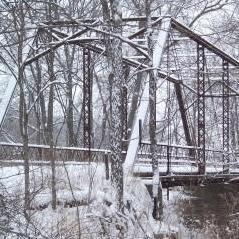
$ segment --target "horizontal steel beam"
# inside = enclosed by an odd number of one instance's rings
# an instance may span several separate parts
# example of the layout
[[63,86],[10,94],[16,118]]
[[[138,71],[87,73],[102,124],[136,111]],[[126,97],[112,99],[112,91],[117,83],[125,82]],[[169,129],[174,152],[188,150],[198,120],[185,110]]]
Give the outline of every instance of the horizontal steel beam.
[[[44,24],[51,25],[63,25],[74,24],[76,25],[80,23],[92,23],[100,19],[92,18],[84,18],[86,19],[82,19],[66,20],[48,21],[44,22]],[[122,18],[122,21],[125,22],[132,22],[147,21],[147,18],[144,16],[138,16],[136,17],[126,17]],[[154,21],[161,17],[152,17],[150,18]]]
[[[56,146],[55,145],[54,150],[62,150],[77,151],[84,152],[89,150],[89,148],[72,147]],[[23,146],[23,144],[21,143],[16,143],[0,142],[0,147],[17,147],[22,148]],[[50,147],[51,146],[47,145],[29,144],[28,146],[29,148],[38,149],[50,149]],[[110,154],[111,152],[111,151],[106,149],[102,149],[90,148],[91,152],[107,154]]]
[[[48,54],[49,54],[52,49],[55,50],[65,44],[74,44],[79,46],[83,48],[87,48],[90,50],[99,54],[104,54],[102,55],[106,56],[106,52],[104,48],[94,45],[92,45],[88,43],[82,42],[81,39],[74,39],[73,34],[71,37],[67,34],[57,30],[53,30],[55,31],[53,32],[63,39],[58,42],[56,42],[56,45],[51,48],[48,49],[29,59],[25,62],[24,66],[28,65],[40,58]],[[149,66],[145,64],[123,57],[123,63],[124,63],[132,67],[137,68],[140,70],[149,68]],[[176,78],[172,76],[168,76],[168,74],[159,70],[157,72],[159,76],[168,80],[174,83],[180,83],[179,79]],[[77,37],[81,33],[77,33]],[[85,31],[85,28],[84,30],[81,31]]]
[[[227,61],[231,64],[235,66],[239,66],[239,61],[214,45],[214,44],[205,39],[183,24],[178,22],[178,21],[171,17],[172,27],[191,39],[200,44],[210,51],[219,56],[223,59]],[[57,26],[61,25],[74,24],[78,25],[81,23],[92,23],[97,21],[97,19],[77,19],[75,20],[54,21],[52,22],[44,22],[45,25]],[[123,22],[125,22],[146,21],[148,19],[144,16],[140,16],[138,17],[134,17],[122,18]],[[137,32],[128,37],[131,39],[140,34],[144,33],[146,30],[146,28],[142,28]],[[152,20],[156,22],[153,24],[155,24],[161,21],[162,17],[152,17]]]

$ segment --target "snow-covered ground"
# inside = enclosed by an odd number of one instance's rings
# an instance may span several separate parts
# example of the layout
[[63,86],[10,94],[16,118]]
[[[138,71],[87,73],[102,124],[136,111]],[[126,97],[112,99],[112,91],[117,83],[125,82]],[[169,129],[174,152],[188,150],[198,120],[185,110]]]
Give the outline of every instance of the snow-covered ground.
[[[51,209],[51,169],[49,165],[43,165],[39,166],[35,165],[30,167],[30,184],[32,199],[31,197],[30,224],[28,224],[24,218],[22,208],[24,196],[24,166],[2,166],[0,169],[0,176],[1,194],[4,200],[4,205],[9,205],[7,209],[12,208],[14,212],[12,219],[8,221],[7,225],[4,224],[4,230],[0,233],[8,238],[20,238],[19,235],[30,235],[30,238],[115,238],[120,229],[125,233],[125,238],[144,238],[147,234],[148,238],[153,238],[154,232],[160,232],[167,227],[154,221],[152,217],[152,202],[146,188],[139,179],[132,178],[125,188],[124,202],[126,206],[124,215],[119,214],[116,209],[113,191],[108,180],[106,181],[104,164],[92,163],[90,166],[86,164],[68,164],[64,165],[57,165],[56,170],[57,200],[58,204],[56,211]],[[8,210],[3,208],[3,213],[0,219],[8,215]],[[12,205],[10,199],[15,199]],[[11,229],[5,230],[7,228]]]

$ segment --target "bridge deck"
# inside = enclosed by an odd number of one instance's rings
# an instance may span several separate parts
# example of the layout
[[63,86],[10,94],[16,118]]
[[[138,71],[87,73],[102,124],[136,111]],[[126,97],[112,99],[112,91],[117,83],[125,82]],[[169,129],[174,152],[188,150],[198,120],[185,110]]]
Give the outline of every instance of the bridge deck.
[[[169,172],[168,172],[168,168],[166,163],[161,163],[159,160],[159,171],[160,175],[165,175],[169,173],[175,175],[197,175],[198,173],[198,166],[196,165],[186,164],[182,165],[178,164],[172,164],[171,163]],[[136,164],[134,168],[134,174],[135,176],[146,177],[152,176],[152,168],[151,164]],[[218,164],[216,165],[211,164],[207,165],[206,166],[206,174],[221,174],[223,171],[223,165]],[[230,173],[235,174],[239,174],[239,167],[236,165],[231,165],[230,168]]]
[[[233,163],[230,167],[230,173],[223,173],[223,164],[209,163],[206,166],[206,175],[198,175],[198,166],[194,163],[186,163],[185,161],[181,161],[170,163],[170,169],[165,161],[159,161],[159,171],[161,182],[163,187],[168,187],[189,185],[210,184],[215,183],[219,183],[232,182],[236,183],[238,182],[237,178],[239,178],[239,168],[237,164]],[[141,178],[146,185],[152,185],[152,168],[151,164],[147,163],[147,164],[137,162],[134,168],[134,176]]]
[[[235,174],[233,173],[229,173],[231,174],[219,174],[193,175],[175,175],[161,176],[160,178],[162,185],[163,188],[178,186],[201,185],[203,185],[217,183],[238,183],[239,181],[239,173]],[[149,186],[152,185],[152,177],[142,177],[142,181],[143,181],[145,185]]]

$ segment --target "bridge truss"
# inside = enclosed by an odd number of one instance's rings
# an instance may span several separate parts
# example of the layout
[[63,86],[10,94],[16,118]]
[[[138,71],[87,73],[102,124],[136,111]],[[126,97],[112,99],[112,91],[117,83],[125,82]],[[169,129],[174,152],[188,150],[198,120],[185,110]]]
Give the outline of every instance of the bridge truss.
[[[231,100],[239,96],[237,77],[239,69],[239,62],[228,54],[171,17],[156,17],[152,18],[154,44],[153,61],[153,69],[149,69],[146,36],[147,28],[139,28],[139,22],[146,22],[146,17],[124,18],[123,36],[110,36],[114,37],[121,37],[123,44],[123,63],[128,73],[121,77],[127,77],[123,92],[122,110],[124,118],[123,139],[127,144],[124,148],[125,162],[124,168],[126,174],[132,174],[137,167],[136,174],[145,173],[145,169],[150,165],[149,138],[148,128],[150,120],[148,111],[149,105],[149,70],[153,70],[157,78],[157,85],[155,95],[156,99],[157,147],[158,159],[162,166],[165,162],[166,170],[162,169],[165,175],[181,173],[173,170],[176,165],[183,165],[184,169],[180,172],[184,174],[190,164],[189,174],[197,174],[204,175],[210,171],[216,173],[229,173],[230,165],[236,164],[236,155],[230,142],[230,120]],[[30,57],[24,63],[25,71],[38,60],[43,58],[53,50],[56,51],[65,45],[76,45],[82,49],[81,59],[83,88],[82,92],[83,132],[83,146],[90,153],[93,146],[92,133],[94,129],[93,120],[93,86],[94,82],[93,71],[93,56],[98,56],[98,60],[102,60],[106,56],[104,36],[108,34],[98,19],[77,20],[46,22],[41,24],[37,33],[36,38],[39,45],[33,47]],[[127,113],[128,113],[134,96],[133,92],[137,75],[140,75],[141,90],[136,94],[140,95],[137,109],[135,113],[132,127],[128,129]],[[0,120],[1,128],[17,82],[13,82],[3,98],[5,102]],[[11,147],[11,144],[3,144],[0,149],[4,149],[6,155],[6,147]],[[49,43],[45,40],[49,34],[54,41]],[[214,172],[208,165],[214,165]]]

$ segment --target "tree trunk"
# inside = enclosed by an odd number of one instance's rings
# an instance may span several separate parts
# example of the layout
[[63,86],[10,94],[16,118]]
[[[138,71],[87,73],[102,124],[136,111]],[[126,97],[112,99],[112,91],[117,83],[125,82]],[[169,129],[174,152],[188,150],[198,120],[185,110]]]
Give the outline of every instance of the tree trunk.
[[[54,147],[53,128],[53,117],[54,97],[54,86],[52,83],[50,86],[49,93],[48,111],[47,130],[47,141],[50,147],[49,151],[48,152],[48,159],[50,160],[51,164],[52,175],[51,179],[52,199],[52,208],[55,209],[56,209],[56,185],[55,170],[56,172],[55,166]],[[51,52],[49,55],[49,72],[50,82],[54,81],[54,71],[53,67],[54,61],[54,52]]]
[[[107,58],[109,66],[110,72],[109,82],[111,90],[110,105],[110,114],[111,118],[110,123],[110,138],[111,162],[111,181],[115,192],[117,208],[118,211],[123,211],[123,171],[122,148],[122,120],[121,113],[122,109],[121,105],[123,92],[122,93],[124,83],[122,47],[122,41],[119,39],[113,38],[107,38]],[[104,14],[104,18],[107,22],[109,32],[120,35],[122,35],[122,13],[120,9],[120,1],[112,1],[108,2],[103,0],[101,0],[102,5]]]
[[[56,208],[57,201],[56,188],[56,168],[55,164],[54,145],[53,127],[53,123],[54,95],[54,83],[53,85],[52,83],[49,88],[48,108],[47,129],[47,142],[50,147],[49,151],[48,152],[48,159],[50,160],[51,168],[51,181],[52,201],[52,209],[55,210]],[[50,83],[51,83],[55,80],[54,71],[54,50],[52,49],[53,50],[49,53],[48,60],[48,65],[49,79]],[[52,5],[50,0],[48,11],[48,20],[51,21],[55,15],[56,18],[56,9],[54,4]],[[48,41],[50,42],[54,39],[51,37],[49,37]],[[55,4],[58,1],[54,0]]]
[[30,179],[29,158],[28,137],[28,118],[26,102],[24,89],[23,74],[23,70],[20,66],[18,80],[20,90],[19,111],[19,118],[20,130],[23,144],[23,148],[22,155],[24,162],[24,181],[25,185],[24,194],[24,213],[26,218],[28,219],[28,215],[27,211],[30,207]]
[[24,69],[22,65],[23,63],[23,44],[25,36],[25,31],[24,6],[23,2],[19,2],[19,6],[18,4],[19,9],[18,16],[14,15],[14,22],[16,29],[20,29],[18,36],[18,40],[19,42],[17,55],[18,59],[17,58],[18,68],[18,82],[20,90],[19,111],[19,122],[21,137],[22,137],[23,147],[22,155],[24,162],[24,198],[24,214],[27,220],[29,220],[28,210],[30,207],[30,180],[29,159],[28,136],[28,115],[27,110],[25,90],[24,84]]
[[[150,120],[149,125],[150,147],[150,152],[152,161],[153,181],[153,200],[154,206],[153,215],[155,219],[160,219],[160,216],[162,208],[162,189],[159,177],[159,168],[157,155],[157,151],[156,128],[156,77],[153,70],[152,69],[149,73],[149,108]],[[151,21],[151,2],[148,0],[146,2],[146,6],[147,28],[147,35],[148,53],[150,57],[149,68],[153,67],[153,35],[152,37],[153,31]]]

